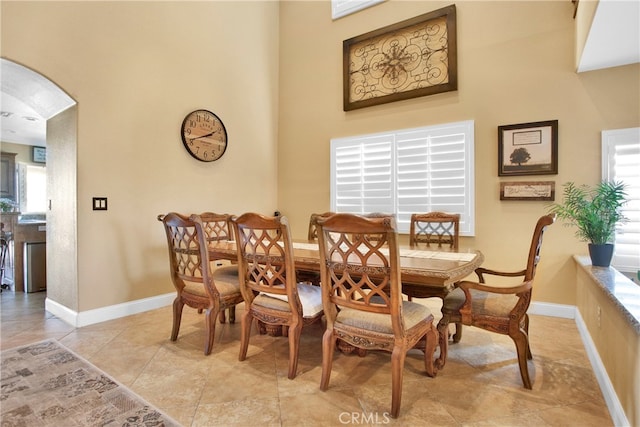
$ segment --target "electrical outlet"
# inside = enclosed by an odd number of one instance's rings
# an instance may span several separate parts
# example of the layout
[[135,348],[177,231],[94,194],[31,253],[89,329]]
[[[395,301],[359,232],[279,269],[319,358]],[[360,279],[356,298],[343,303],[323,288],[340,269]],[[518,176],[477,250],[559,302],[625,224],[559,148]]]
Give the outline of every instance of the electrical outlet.
[[597,308],[597,325],[599,329],[601,325],[601,309],[599,305]]

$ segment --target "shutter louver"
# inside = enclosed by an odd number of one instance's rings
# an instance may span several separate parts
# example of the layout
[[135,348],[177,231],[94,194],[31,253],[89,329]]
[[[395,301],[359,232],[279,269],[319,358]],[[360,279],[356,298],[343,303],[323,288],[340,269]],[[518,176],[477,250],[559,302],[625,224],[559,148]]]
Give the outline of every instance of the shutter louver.
[[602,131],[603,179],[611,181],[621,181],[625,183],[628,201],[623,208],[623,212],[628,221],[618,226],[615,238],[615,250],[612,265],[621,271],[634,272],[640,270],[640,128],[633,128],[610,131]]

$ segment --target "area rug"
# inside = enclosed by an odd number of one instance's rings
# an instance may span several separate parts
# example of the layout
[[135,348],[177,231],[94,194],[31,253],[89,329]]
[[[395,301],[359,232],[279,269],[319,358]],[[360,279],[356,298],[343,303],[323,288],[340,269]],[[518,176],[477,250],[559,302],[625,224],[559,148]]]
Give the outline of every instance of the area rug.
[[37,426],[141,426],[167,427],[180,426],[177,422],[165,415],[138,396],[81,357],[55,340],[48,340],[7,350],[0,353],[1,366],[0,385],[0,422],[2,427]]

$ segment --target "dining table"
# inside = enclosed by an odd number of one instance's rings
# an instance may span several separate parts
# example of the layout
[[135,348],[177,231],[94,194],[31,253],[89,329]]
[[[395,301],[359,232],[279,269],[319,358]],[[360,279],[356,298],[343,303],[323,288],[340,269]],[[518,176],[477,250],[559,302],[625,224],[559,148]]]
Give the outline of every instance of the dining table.
[[[484,262],[484,256],[479,250],[469,249],[455,251],[446,249],[439,250],[423,247],[412,247],[408,245],[399,245],[400,264],[402,287],[402,293],[411,298],[423,298],[436,297],[443,298],[454,289],[456,283],[462,280],[474,272]],[[317,241],[299,240],[292,241],[295,268],[297,272],[318,274],[320,270],[320,263],[319,246]],[[208,249],[211,260],[223,260],[238,261],[237,245],[235,241],[227,240],[211,241]],[[444,367],[447,351],[448,337],[440,337],[440,354],[435,366]]]

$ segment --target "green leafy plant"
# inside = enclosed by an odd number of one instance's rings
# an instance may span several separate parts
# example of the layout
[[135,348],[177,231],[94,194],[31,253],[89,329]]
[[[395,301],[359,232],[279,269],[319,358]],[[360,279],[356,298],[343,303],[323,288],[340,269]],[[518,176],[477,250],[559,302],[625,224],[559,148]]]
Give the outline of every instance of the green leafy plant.
[[0,198],[0,211],[5,212],[13,212],[18,207],[17,203],[13,200],[6,198]]
[[626,202],[625,183],[617,182],[601,181],[596,187],[592,188],[586,185],[578,186],[572,182],[564,183],[563,202],[551,205],[550,211],[577,228],[576,235],[579,239],[595,244],[605,244],[613,241],[616,225],[627,220],[621,212],[621,208]]

